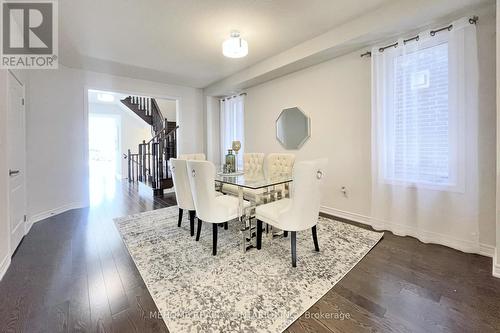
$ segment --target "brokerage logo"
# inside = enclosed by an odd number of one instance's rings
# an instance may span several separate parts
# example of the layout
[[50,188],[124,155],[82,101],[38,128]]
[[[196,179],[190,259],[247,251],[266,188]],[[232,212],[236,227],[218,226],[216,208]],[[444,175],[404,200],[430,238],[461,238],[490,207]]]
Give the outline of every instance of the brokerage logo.
[[32,69],[56,69],[58,66],[58,37],[57,4],[56,0],[35,1],[18,1],[0,0],[1,8],[0,16],[2,21],[0,64],[0,68]]

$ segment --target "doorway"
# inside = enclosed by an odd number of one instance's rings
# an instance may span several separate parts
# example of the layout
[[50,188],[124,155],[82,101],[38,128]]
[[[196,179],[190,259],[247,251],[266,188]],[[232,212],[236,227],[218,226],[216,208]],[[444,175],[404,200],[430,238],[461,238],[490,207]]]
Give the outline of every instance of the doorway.
[[[158,164],[151,163],[152,159],[161,156],[165,156],[161,175],[167,175],[167,154],[161,154],[153,155],[152,150],[148,145],[159,137],[159,131],[167,132],[176,130],[178,115],[178,100],[166,98],[148,97],[147,103],[143,102],[144,98],[133,94],[91,89],[87,89],[88,135],[89,198],[90,206],[97,206],[104,202],[112,199],[117,191],[121,190],[125,182],[131,182],[135,184],[139,182],[155,191],[157,185],[166,186],[167,182],[159,182],[154,180],[154,175],[160,174],[155,168]],[[174,146],[162,144],[163,149],[171,149],[175,154],[177,142],[174,140]],[[140,170],[145,170],[146,177],[136,177],[141,164]],[[146,112],[154,107],[154,105],[156,118]],[[132,95],[136,103],[138,97],[142,98],[140,104],[132,104]],[[141,152],[145,154],[139,161],[138,157]],[[170,137],[176,138],[176,133],[173,133]],[[157,119],[161,119],[160,126]]]
[[9,183],[9,198],[8,196],[9,208],[10,238],[10,254],[13,255],[27,231],[26,214],[26,187],[25,183],[26,171],[26,140],[24,91],[24,87],[18,79],[9,70],[8,79],[8,127],[7,131],[8,143]]
[[119,131],[120,125],[118,117],[110,115],[91,113],[89,115],[89,181],[90,203],[92,205],[98,204],[104,200],[114,198],[116,186],[116,181],[121,178],[120,174],[121,170],[118,162],[120,157],[120,138]]

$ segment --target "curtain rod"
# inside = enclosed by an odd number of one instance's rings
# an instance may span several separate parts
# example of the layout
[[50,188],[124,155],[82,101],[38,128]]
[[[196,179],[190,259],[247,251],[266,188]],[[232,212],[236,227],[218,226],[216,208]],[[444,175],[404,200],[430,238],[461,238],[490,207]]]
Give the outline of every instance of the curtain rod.
[[[445,30],[451,31],[453,28],[453,24],[434,30],[431,30],[430,33],[431,36],[435,36],[438,33]],[[381,47],[379,48],[379,52],[383,52],[387,49],[394,47],[397,47],[399,43],[395,41],[395,43]],[[419,35],[418,35],[411,38],[403,40],[403,44],[405,44],[411,41],[418,41],[420,37]],[[472,24],[477,24],[478,20],[478,16],[474,16],[471,18],[469,18],[469,23]],[[371,57],[372,53],[372,52],[368,51],[360,55],[360,57]]]
[[227,97],[220,99],[222,101],[228,100],[232,98],[236,98],[235,97],[247,95],[247,93],[241,93],[239,94]]

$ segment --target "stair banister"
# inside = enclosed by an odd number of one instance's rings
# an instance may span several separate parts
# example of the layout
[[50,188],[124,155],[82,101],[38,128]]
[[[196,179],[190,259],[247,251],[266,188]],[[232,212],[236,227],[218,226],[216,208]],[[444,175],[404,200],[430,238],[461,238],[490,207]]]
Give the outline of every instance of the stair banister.
[[176,156],[176,131],[179,127],[174,123],[170,123],[163,115],[155,99],[150,97],[140,96],[129,96],[121,101],[147,123],[151,125],[152,137],[149,141],[144,140],[138,146],[138,154],[134,154],[129,150],[127,155],[128,159],[128,169],[129,181],[134,182],[139,181],[143,182],[152,187],[155,195],[163,193],[163,189],[171,187],[173,185],[170,173],[167,169],[169,159]]

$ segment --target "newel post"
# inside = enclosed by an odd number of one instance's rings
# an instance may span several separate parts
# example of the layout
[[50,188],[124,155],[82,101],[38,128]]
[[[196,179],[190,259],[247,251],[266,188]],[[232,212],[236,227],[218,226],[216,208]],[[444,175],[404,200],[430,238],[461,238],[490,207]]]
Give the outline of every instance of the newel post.
[[133,181],[131,179],[131,152],[129,148],[128,150],[127,160],[128,170],[128,178],[129,182]]
[[147,168],[146,159],[147,155],[146,148],[146,142],[147,141],[143,140],[142,147],[143,147],[142,152],[142,161],[141,159],[142,165],[143,181],[146,182],[147,182]]

